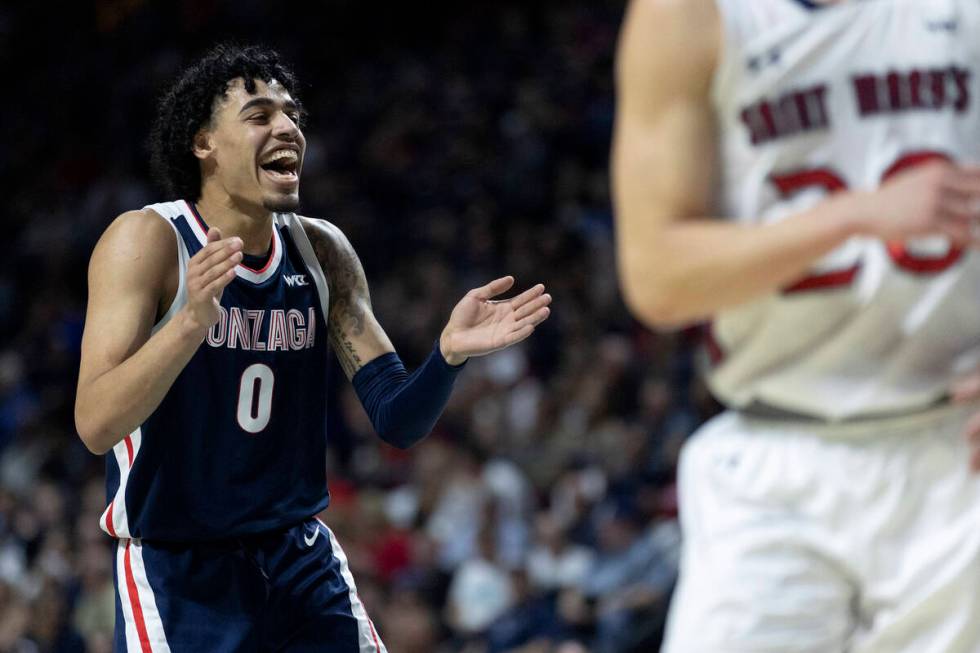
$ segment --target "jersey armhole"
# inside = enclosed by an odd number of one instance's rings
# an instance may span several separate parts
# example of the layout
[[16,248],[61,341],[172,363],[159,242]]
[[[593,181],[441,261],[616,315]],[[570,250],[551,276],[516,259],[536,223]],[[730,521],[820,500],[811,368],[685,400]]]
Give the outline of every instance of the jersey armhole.
[[151,335],[156,333],[171,320],[174,315],[186,302],[186,287],[185,282],[186,266],[189,256],[184,243],[176,226],[171,219],[163,215],[151,207],[145,207],[168,224],[175,236],[177,249],[178,286],[174,297],[170,305],[164,314],[153,326],[151,330]]
[[738,10],[732,6],[732,0],[713,0],[717,9],[720,28],[718,54],[717,61],[712,76],[710,91],[712,103],[717,107],[721,106],[722,99],[730,96],[730,90],[736,78],[738,52],[741,50],[742,35],[733,12]]
[[307,234],[301,218],[295,214],[278,214],[277,216],[288,229],[294,243],[302,258],[304,263],[314,282],[320,302],[322,315],[325,325],[329,320],[329,288],[325,272],[317,257]]

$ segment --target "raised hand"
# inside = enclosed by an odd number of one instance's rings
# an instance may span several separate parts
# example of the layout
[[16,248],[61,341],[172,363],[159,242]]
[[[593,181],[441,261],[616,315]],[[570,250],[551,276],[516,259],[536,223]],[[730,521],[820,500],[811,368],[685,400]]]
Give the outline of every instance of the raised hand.
[[873,192],[862,198],[869,203],[864,213],[870,217],[865,224],[864,232],[887,241],[937,234],[947,235],[957,246],[977,245],[976,225],[980,215],[980,168],[969,166],[959,166],[948,162],[934,161],[919,165],[896,175]]
[[500,300],[492,299],[513,287],[514,277],[508,276],[492,281],[486,285],[469,291],[455,307],[440,338],[440,349],[447,362],[454,365],[462,364],[469,356],[480,356],[508,347],[530,336],[534,329],[549,316],[552,297],[545,292],[544,285],[539,284],[510,299]]
[[220,300],[224,289],[235,277],[235,267],[242,259],[243,241],[237,237],[222,239],[220,230],[212,226],[207,233],[207,244],[189,260],[186,273],[187,303],[183,309],[194,325],[205,331],[218,321]]

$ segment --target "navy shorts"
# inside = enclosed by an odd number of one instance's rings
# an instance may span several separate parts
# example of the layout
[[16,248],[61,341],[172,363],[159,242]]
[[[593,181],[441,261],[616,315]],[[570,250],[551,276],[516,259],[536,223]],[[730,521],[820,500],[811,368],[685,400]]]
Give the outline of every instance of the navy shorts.
[[320,520],[312,519],[286,530],[209,543],[177,544],[124,539],[118,541],[114,570],[117,591],[114,651],[134,653],[204,652],[213,653],[319,652],[332,653],[387,653],[358,595],[344,554],[332,532]]

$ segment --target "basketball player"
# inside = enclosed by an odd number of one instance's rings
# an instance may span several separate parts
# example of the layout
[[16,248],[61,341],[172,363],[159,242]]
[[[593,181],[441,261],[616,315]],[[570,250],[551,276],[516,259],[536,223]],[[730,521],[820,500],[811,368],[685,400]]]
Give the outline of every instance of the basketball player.
[[969,471],[969,445],[962,435],[970,408],[950,403],[951,384],[980,361],[980,257],[971,248],[980,200],[980,5],[975,0],[632,0],[618,52],[618,99],[613,162],[621,281],[631,311],[651,326],[710,320],[708,384],[729,410],[702,428],[685,447],[679,471],[684,552],[665,648],[670,653],[734,652],[973,653],[980,651],[980,479]]
[[426,435],[442,411],[462,362],[524,340],[548,316],[550,299],[540,284],[510,300],[493,300],[513,285],[507,276],[468,293],[456,306],[431,354],[418,370],[409,375],[372,312],[364,272],[347,238],[328,222],[295,215],[305,147],[296,80],[274,52],[256,48],[217,47],[185,72],[162,102],[153,140],[155,162],[176,199],[120,215],[109,227],[91,255],[89,297],[76,408],[77,431],[92,452],[108,454],[108,506],[100,523],[118,541],[115,574],[118,592],[115,651],[282,651],[377,652],[386,650],[359,599],[344,554],[330,530],[313,516],[327,507],[325,413],[328,340],[382,439],[406,448]]

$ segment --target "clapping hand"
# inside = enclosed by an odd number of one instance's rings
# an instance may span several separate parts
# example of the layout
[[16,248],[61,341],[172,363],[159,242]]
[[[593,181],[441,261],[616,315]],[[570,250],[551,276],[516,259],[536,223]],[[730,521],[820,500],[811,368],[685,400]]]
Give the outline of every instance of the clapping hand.
[[455,307],[440,337],[440,349],[447,362],[453,365],[462,364],[468,357],[484,355],[507,347],[523,340],[532,334],[536,326],[549,317],[551,296],[545,293],[544,285],[539,284],[510,299],[500,300],[493,299],[511,288],[514,283],[514,277],[506,276],[492,281],[486,285],[469,291]]

